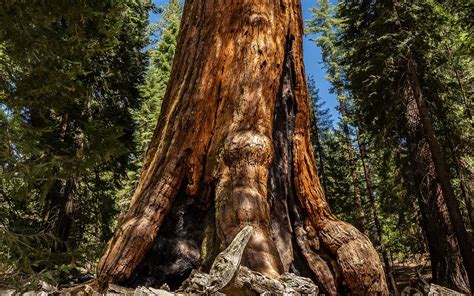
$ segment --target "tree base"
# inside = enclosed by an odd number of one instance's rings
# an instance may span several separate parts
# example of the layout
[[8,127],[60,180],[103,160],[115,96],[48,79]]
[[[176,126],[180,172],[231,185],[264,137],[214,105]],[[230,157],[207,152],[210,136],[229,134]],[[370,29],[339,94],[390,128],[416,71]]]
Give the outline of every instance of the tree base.
[[254,232],[253,226],[245,226],[239,233],[228,247],[222,252],[218,254],[208,274],[194,270],[186,281],[184,281],[178,292],[195,294],[230,295],[263,295],[267,294],[272,295],[317,295],[319,289],[310,279],[301,277],[290,273],[285,273],[277,278],[273,278],[258,272],[253,271],[244,266],[240,266],[240,264],[244,250]]

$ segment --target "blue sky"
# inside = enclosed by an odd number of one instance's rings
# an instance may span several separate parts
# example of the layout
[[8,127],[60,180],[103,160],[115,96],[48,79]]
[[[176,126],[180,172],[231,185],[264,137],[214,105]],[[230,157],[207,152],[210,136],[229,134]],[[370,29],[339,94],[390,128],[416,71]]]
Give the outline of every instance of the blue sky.
[[[319,93],[325,103],[325,107],[330,109],[330,113],[333,119],[337,121],[339,116],[335,108],[337,104],[336,96],[329,91],[331,86],[329,82],[325,78],[325,71],[322,64],[322,59],[320,47],[317,47],[315,43],[310,41],[309,39],[315,36],[308,35],[303,39],[304,51],[304,59],[307,75],[310,75],[314,77],[316,84],[319,89]],[[302,0],[303,16],[304,20],[307,20],[311,18],[311,13],[309,8],[316,6],[316,0]],[[152,0],[156,6],[162,6],[169,0]],[[159,15],[154,14],[150,16],[150,22],[155,22],[159,19]]]

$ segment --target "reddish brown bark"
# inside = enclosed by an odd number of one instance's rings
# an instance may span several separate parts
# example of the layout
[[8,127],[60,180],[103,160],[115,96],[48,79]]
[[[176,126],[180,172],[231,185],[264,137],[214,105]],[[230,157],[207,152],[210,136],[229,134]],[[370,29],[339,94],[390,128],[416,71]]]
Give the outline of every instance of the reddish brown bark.
[[455,233],[450,214],[447,207],[444,195],[438,180],[429,143],[425,137],[419,110],[415,98],[415,94],[410,88],[405,95],[408,99],[407,112],[408,125],[410,136],[409,148],[414,166],[413,174],[415,182],[418,187],[418,192],[419,206],[422,216],[429,249],[433,276],[433,281],[442,285],[461,292],[469,293],[470,289],[468,275],[465,263],[462,256],[458,239]]
[[427,148],[430,154],[432,167],[441,190],[443,199],[450,219],[453,232],[456,237],[461,257],[469,279],[471,289],[474,289],[474,261],[472,245],[465,227],[460,210],[459,205],[453,190],[448,172],[446,163],[439,144],[436,138],[425,100],[422,94],[422,90],[417,75],[416,64],[412,56],[408,61],[407,67],[410,85],[413,95],[419,117],[420,125],[423,131],[424,138],[427,143]]
[[230,1],[186,1],[176,55],[159,122],[146,157],[143,172],[129,211],[119,226],[98,266],[98,276],[100,284],[132,282],[144,274],[161,274],[157,284],[174,280],[176,285],[195,267],[207,268],[218,250],[225,248],[244,225],[251,225],[256,229],[243,255],[242,264],[272,277],[289,270],[315,279],[324,293],[335,295],[347,289],[354,295],[388,295],[381,263],[369,240],[354,227],[339,220],[331,213],[318,180],[310,138],[309,111],[302,53],[302,22],[300,0]]

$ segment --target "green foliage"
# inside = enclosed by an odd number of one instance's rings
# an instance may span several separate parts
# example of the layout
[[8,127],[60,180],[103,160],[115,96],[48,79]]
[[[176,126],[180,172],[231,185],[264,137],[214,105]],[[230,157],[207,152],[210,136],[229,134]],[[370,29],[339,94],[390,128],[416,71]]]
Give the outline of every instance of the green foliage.
[[340,96],[342,95],[342,85],[344,73],[344,68],[341,63],[341,59],[344,53],[337,45],[336,41],[338,34],[338,27],[340,26],[341,20],[335,16],[336,7],[332,5],[329,0],[317,0],[317,7],[310,9],[312,13],[312,18],[306,21],[306,25],[305,34],[316,34],[316,38],[310,38],[310,40],[316,43],[321,49],[323,62],[327,70],[327,79],[333,84],[334,89],[339,90],[335,92]]
[[319,161],[327,166],[324,170],[325,175],[321,176],[324,188],[333,209],[342,218],[360,227],[361,223],[358,211],[352,211],[355,207],[355,192],[361,189],[360,176],[352,174],[355,159],[351,159],[355,156],[351,132],[353,121],[351,117],[351,99],[344,85],[346,69],[340,62],[345,53],[337,45],[338,28],[341,22],[335,15],[336,9],[328,0],[318,0],[316,9],[311,7],[312,19],[306,21],[306,33],[317,35],[310,40],[320,47],[322,52],[322,60],[327,72],[326,78],[333,84],[332,92],[336,93],[339,104],[338,110],[341,116],[341,122],[335,127],[326,129],[326,131],[321,130],[321,134],[328,134],[321,142],[321,147],[316,155],[326,155],[326,161]]
[[311,109],[310,113],[311,127],[311,137],[316,159],[317,160],[318,174],[323,183],[323,188],[325,180],[324,169],[327,160],[325,155],[326,150],[323,146],[328,140],[328,138],[332,129],[333,121],[328,108],[325,108],[325,103],[319,95],[319,89],[317,88],[313,77],[308,77],[308,93],[309,105]]
[[[414,182],[409,162],[407,147],[410,137],[407,119],[407,91],[410,87],[407,77],[408,59],[415,59],[418,75],[438,140],[442,144],[455,184],[460,185],[459,179],[461,163],[468,163],[472,152],[462,147],[473,146],[468,139],[472,133],[472,118],[468,92],[465,86],[472,82],[472,58],[465,54],[473,39],[467,36],[464,15],[453,4],[447,5],[448,1],[341,1],[336,15],[342,20],[336,44],[344,54],[341,59],[345,72],[345,86],[354,99],[355,114],[360,128],[370,140],[371,150],[380,156],[371,161],[371,165],[376,168],[376,190],[382,212],[386,244],[392,253],[401,255],[422,250],[423,244],[420,231],[416,231],[414,225],[419,225],[418,209],[415,205],[419,190]],[[472,166],[466,164],[464,173],[471,176]]]
[[0,254],[5,260],[2,269],[13,270],[22,277],[33,273],[44,274],[44,270],[59,270],[62,265],[77,261],[79,265],[96,258],[97,254],[89,251],[78,255],[77,251],[86,245],[100,251],[111,234],[112,221],[116,213],[115,196],[130,165],[130,156],[135,150],[134,136],[135,124],[131,113],[140,106],[139,87],[142,83],[147,54],[142,49],[147,45],[146,30],[149,3],[136,0],[117,1],[78,1],[74,2],[56,1],[7,1],[0,6],[0,203],[2,229],[0,239],[3,243]]
[[[368,222],[365,226],[374,242],[378,242],[377,233],[373,223],[373,208],[368,201],[369,193],[366,182],[367,177],[372,184],[376,210],[382,223],[382,237],[386,249],[394,257],[404,258],[421,251],[423,244],[417,211],[413,201],[417,199],[409,180],[405,179],[400,163],[399,143],[393,136],[388,138],[386,133],[377,128],[391,126],[399,131],[402,113],[395,113],[395,109],[401,110],[402,106],[388,102],[380,97],[381,92],[397,93],[397,86],[387,80],[387,76],[394,70],[390,59],[386,60],[382,55],[383,52],[404,52],[408,40],[393,42],[392,31],[388,36],[362,35],[361,31],[367,30],[372,14],[370,7],[384,5],[367,1],[341,1],[339,6],[334,6],[327,0],[317,0],[317,7],[311,9],[313,18],[307,21],[306,32],[315,36],[312,40],[321,48],[328,79],[333,85],[333,90],[337,95],[341,117],[340,125],[333,128],[328,138],[320,144],[322,148],[316,148],[317,155],[326,155],[323,184],[331,206],[339,217],[356,225],[360,225],[361,221],[356,209],[354,194],[356,188],[360,189],[363,206]],[[358,133],[357,142],[362,141],[368,150],[365,161],[370,174],[365,177],[358,145],[354,144],[354,133]],[[379,26],[391,31],[393,19],[379,13],[380,23],[373,23],[374,32],[380,33]],[[349,158],[347,145],[351,145],[355,159]],[[356,176],[351,178],[351,164],[356,165]],[[358,87],[366,89],[366,92],[361,92]],[[371,43],[380,43],[377,47]],[[390,119],[393,123],[386,123]],[[377,65],[379,61],[384,64]]]
[[[407,78],[407,65],[410,58],[416,60],[418,77],[438,142],[442,144],[444,155],[451,171],[451,178],[457,186],[458,196],[460,196],[462,175],[472,176],[472,150],[466,147],[472,147],[472,89],[466,86],[473,82],[472,37],[468,30],[469,26],[465,21],[465,13],[458,9],[459,5],[451,4],[447,1],[400,1],[395,5],[391,2],[372,3],[368,1],[344,1],[341,6],[340,15],[344,20],[340,43],[347,53],[344,60],[348,68],[349,87],[355,98],[359,115],[370,134],[388,149],[405,146],[409,138],[407,116],[407,97],[405,93],[409,86]],[[469,193],[461,202],[469,200]]]
[[[165,95],[176,47],[182,11],[182,3],[178,0],[170,0],[163,8],[162,18],[155,29],[162,33],[158,35],[159,40],[156,44],[150,51],[150,65],[147,71],[145,82],[141,89],[144,102],[140,110],[134,113],[135,120],[138,122],[138,142],[141,143],[141,151],[146,151],[150,141],[160,113],[162,100]],[[139,157],[140,160],[144,157]]]
[[142,162],[150,142],[160,114],[161,106],[166,90],[171,70],[173,58],[175,53],[178,34],[183,6],[179,0],[171,0],[165,6],[160,9],[162,16],[161,20],[157,23],[151,25],[151,30],[158,41],[149,50],[150,59],[144,82],[140,89],[143,103],[139,109],[133,112],[133,117],[137,127],[137,132],[135,138],[137,146],[133,161],[133,168],[128,171],[128,179],[123,189],[119,194],[121,201],[121,207],[126,208],[140,177]]

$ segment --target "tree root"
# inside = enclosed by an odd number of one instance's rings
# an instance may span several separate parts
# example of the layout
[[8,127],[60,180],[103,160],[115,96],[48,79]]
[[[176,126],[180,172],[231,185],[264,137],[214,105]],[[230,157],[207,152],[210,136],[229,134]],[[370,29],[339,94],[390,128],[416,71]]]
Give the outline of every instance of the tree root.
[[208,274],[195,270],[194,269],[189,278],[185,280],[177,292],[180,293],[205,294],[216,295],[222,294],[229,295],[317,295],[318,291],[318,287],[309,279],[290,273],[285,273],[277,278],[273,278],[240,265],[241,258],[244,250],[253,232],[253,227],[246,225],[239,233],[229,246],[217,256]]

